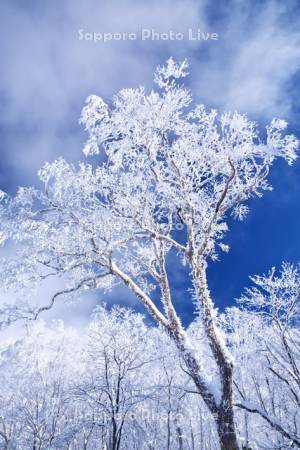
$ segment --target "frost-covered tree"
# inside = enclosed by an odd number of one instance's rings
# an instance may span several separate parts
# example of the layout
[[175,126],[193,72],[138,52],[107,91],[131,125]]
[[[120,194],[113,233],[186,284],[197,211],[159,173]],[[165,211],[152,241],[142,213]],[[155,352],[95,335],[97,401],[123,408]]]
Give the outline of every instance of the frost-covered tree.
[[[83,151],[86,156],[94,155],[95,164],[81,163],[78,168],[61,159],[47,164],[38,172],[45,189],[21,188],[14,199],[3,198],[1,240],[15,242],[19,249],[18,258],[6,260],[1,271],[4,285],[16,288],[20,298],[17,304],[2,308],[5,323],[24,318],[33,318],[51,307],[61,295],[79,293],[85,289],[111,289],[118,283],[124,283],[145,306],[152,317],[165,331],[176,345],[186,370],[214,419],[222,450],[238,449],[233,413],[232,386],[233,362],[216,326],[216,313],[207,282],[206,270],[208,261],[217,259],[219,251],[228,251],[225,239],[228,216],[244,219],[248,209],[246,202],[250,197],[262,195],[265,190],[272,189],[267,180],[269,169],[277,157],[282,157],[290,164],[295,160],[298,141],[292,136],[282,136],[287,124],[281,120],[273,120],[267,128],[265,143],[259,138],[256,125],[244,115],[226,113],[218,117],[216,111],[207,111],[203,105],[193,106],[190,92],[180,82],[188,74],[186,61],[178,65],[170,58],[166,65],[157,69],[155,79],[159,89],[147,94],[143,88],[121,90],[109,104],[96,95],[90,96],[83,110],[81,120],[90,135]],[[213,382],[207,383],[204,368],[174,306],[172,295],[172,258],[175,254],[189,269],[194,292],[187,290],[181,301],[195,303],[212,360],[216,369]],[[47,304],[35,306],[25,298],[26,289],[52,277],[61,277],[67,286],[54,294]],[[155,302],[155,290],[160,293],[160,303]]]
[[151,349],[153,347],[151,335],[152,330],[145,326],[142,316],[125,309],[115,308],[109,313],[103,308],[97,308],[89,327],[88,348],[86,354],[86,370],[82,381],[76,388],[76,394],[90,409],[96,425],[102,428],[101,439],[101,446],[110,450],[120,450],[123,434],[131,434],[127,428],[128,415],[137,415],[137,407],[147,399],[155,388],[155,384],[145,382],[147,371],[151,370],[151,362],[157,357]]
[[[110,312],[98,307],[87,328],[78,335],[61,323],[49,326],[40,321],[28,327],[26,335],[7,347],[2,345],[0,357],[0,450],[92,450],[96,449],[143,450],[172,450],[195,449],[220,450],[212,418],[201,397],[196,391],[190,378],[180,360],[175,347],[161,328],[145,326],[142,316],[118,307]],[[294,371],[289,364],[289,354],[293,355],[293,366],[299,367],[299,329],[294,312],[292,321],[286,322],[287,314],[282,314],[281,322],[290,341],[288,354],[282,344],[281,335],[264,307],[262,314],[255,308],[254,312],[231,307],[222,318],[222,327],[226,329],[227,341],[235,360],[234,381],[237,431],[243,449],[279,449],[299,447],[299,392]],[[211,381],[215,374],[201,326],[195,323],[186,330],[193,345],[197,345],[197,356],[205,365]],[[280,302],[286,312],[290,311],[291,302]],[[284,287],[291,293],[291,286],[289,282]]]
[[49,329],[43,322],[38,322],[28,330],[28,335],[2,351],[0,361],[0,448],[4,450],[15,450],[28,449],[37,450],[62,448],[62,442],[67,442],[67,435],[73,439],[76,434],[70,420],[74,404],[70,400],[69,391],[74,382],[78,382],[80,367],[80,341],[74,331],[66,330],[61,322]]
[[175,346],[160,328],[146,326],[141,315],[118,307],[108,311],[98,307],[87,328],[81,330],[80,335],[59,323],[50,326],[39,320],[27,328],[27,334],[8,346],[2,345],[0,357],[0,450],[117,450],[176,450],[204,448],[208,450],[218,450],[211,418],[199,395],[194,394],[190,378],[184,371],[178,369],[178,355]]
[[[252,278],[255,287],[247,289],[240,301],[249,311],[240,311],[236,308],[229,313],[226,323],[232,325],[233,334],[229,333],[229,337],[237,365],[236,374],[236,384],[238,399],[237,404],[246,414],[248,426],[244,426],[243,435],[248,428],[249,439],[257,444],[259,448],[267,448],[272,441],[274,448],[285,448],[292,445],[296,448],[300,448],[300,337],[299,329],[300,319],[300,275],[299,268],[284,263],[278,276],[273,268],[267,276],[257,276]],[[259,421],[259,430],[265,430],[261,435],[253,433],[253,426],[257,427]]]

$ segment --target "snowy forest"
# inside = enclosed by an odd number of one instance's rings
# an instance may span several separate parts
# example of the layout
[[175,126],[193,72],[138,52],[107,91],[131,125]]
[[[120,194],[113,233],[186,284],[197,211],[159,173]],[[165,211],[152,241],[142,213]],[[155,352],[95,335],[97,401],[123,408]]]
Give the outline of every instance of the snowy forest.
[[[286,132],[287,122],[274,118],[264,131],[244,114],[219,112],[194,103],[191,92],[184,84],[189,68],[186,61],[178,62],[170,58],[154,72],[155,90],[125,88],[107,102],[95,94],[88,97],[79,120],[89,136],[82,152],[87,159],[76,164],[63,158],[44,164],[39,171],[40,187],[20,187],[15,197],[1,192],[1,285],[8,298],[0,303],[0,323],[4,332],[15,326],[23,328],[23,336],[7,343],[0,343],[0,448],[4,450],[84,450],[268,450],[300,448],[300,340],[299,325],[300,267],[283,261],[281,266],[251,277],[251,283],[231,305],[220,311],[215,305],[207,269],[230,250],[226,239],[230,221],[246,219],[252,199],[272,190],[269,175],[276,160],[281,159],[291,166],[297,158],[298,139]],[[78,331],[60,320],[46,321],[46,314],[62,301],[78,302],[86,292],[96,292],[100,300],[87,325]],[[143,314],[132,309],[105,303],[105,294],[123,285],[141,304]],[[174,277],[179,266],[185,269],[188,279],[182,288],[180,304],[193,306],[193,319],[186,326],[174,297]],[[56,292],[46,296],[45,286],[52,286]]]

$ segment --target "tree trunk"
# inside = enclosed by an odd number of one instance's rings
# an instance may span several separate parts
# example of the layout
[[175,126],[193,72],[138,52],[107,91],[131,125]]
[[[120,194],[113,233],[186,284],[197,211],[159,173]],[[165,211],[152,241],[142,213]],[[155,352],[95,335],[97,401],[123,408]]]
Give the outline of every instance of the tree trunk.
[[207,285],[206,272],[202,264],[198,268],[194,268],[194,282],[198,295],[199,306],[202,314],[202,321],[204,328],[212,354],[218,367],[221,383],[221,402],[213,404],[206,403],[212,414],[215,420],[220,443],[221,450],[239,450],[238,442],[235,429],[233,403],[233,365],[230,358],[227,354],[225,346],[220,339],[218,333],[217,328],[214,322],[214,312],[213,303],[210,297],[210,293]]
[[174,326],[169,332],[170,337],[174,340],[183,358],[188,371],[198,391],[212,415],[215,421],[221,450],[239,450],[234,423],[234,417],[232,397],[232,365],[226,362],[220,367],[221,378],[222,382],[222,396],[220,404],[217,404],[213,395],[208,389],[202,378],[200,368],[198,362],[186,341],[187,337],[183,331],[178,329]]
[[192,258],[193,280],[195,289],[197,294],[202,321],[207,339],[214,359],[219,370],[221,385],[221,398],[220,403],[216,400],[215,396],[203,376],[201,368],[190,343],[186,332],[184,329],[173,305],[169,286],[168,277],[165,266],[165,254],[164,245],[160,241],[159,255],[161,278],[161,290],[166,313],[167,319],[158,311],[153,303],[130,278],[119,269],[116,265],[112,265],[113,273],[121,278],[146,305],[154,318],[164,327],[167,333],[176,345],[182,358],[186,365],[187,371],[194,382],[197,390],[214,418],[221,448],[221,450],[239,450],[234,423],[233,405],[232,396],[233,366],[230,358],[227,354],[225,346],[219,336],[217,328],[214,321],[215,313],[209,290],[207,284],[205,265],[201,260]]
[[183,437],[182,430],[180,426],[177,426],[176,429],[177,438],[178,442],[178,450],[183,450]]
[[221,450],[238,450],[239,448],[236,435],[234,420],[234,415],[232,397],[232,387],[233,369],[232,364],[227,363],[220,369],[222,376],[222,397],[220,405],[218,407],[218,412],[216,417],[217,427],[220,443]]
[[239,448],[236,436],[235,428],[233,420],[233,414],[231,419],[228,415],[226,411],[225,415],[222,410],[219,411],[217,422],[217,428],[220,444],[220,450],[239,450]]
[[230,433],[232,434],[226,434],[220,435],[220,446],[221,450],[238,450],[236,438],[235,433]]

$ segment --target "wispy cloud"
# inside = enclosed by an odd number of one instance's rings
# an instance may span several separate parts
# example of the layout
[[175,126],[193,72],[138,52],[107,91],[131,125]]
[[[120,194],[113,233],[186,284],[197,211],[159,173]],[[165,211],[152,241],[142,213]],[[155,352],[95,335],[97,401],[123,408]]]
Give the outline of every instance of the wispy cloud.
[[[300,67],[299,21],[293,11],[293,1],[288,7],[277,1],[254,2],[237,0],[224,2],[220,9],[203,0],[199,2],[190,0],[184,2],[167,0],[150,2],[117,1],[113,2],[92,0],[75,2],[68,0],[60,2],[22,2],[13,0],[2,5],[1,18],[1,28],[6,38],[2,42],[2,58],[5,67],[1,74],[1,127],[3,136],[0,151],[5,154],[4,163],[10,170],[12,185],[34,182],[36,172],[45,159],[52,159],[62,154],[68,158],[79,158],[84,135],[77,122],[85,97],[93,92],[108,97],[124,86],[151,85],[153,68],[171,55],[177,58],[187,57],[191,64],[191,85],[195,91],[197,100],[222,109],[237,109],[261,118],[268,118],[274,114],[289,117],[292,101],[288,83]],[[172,30],[185,31],[189,28],[218,32],[220,40],[211,42],[171,41],[140,41],[112,42],[108,44],[79,41],[78,30],[95,31],[137,31],[143,28],[152,28],[162,31]]]
[[297,4],[293,1],[286,3],[275,1],[254,2],[248,1],[230,1],[218,22],[222,39],[219,46],[213,46],[209,55],[207,63],[202,61],[202,69],[199,77],[195,84],[206,101],[224,109],[235,109],[249,113],[259,119],[267,119],[276,115],[284,116],[290,119],[292,101],[289,83],[300,70],[300,16],[295,9]]

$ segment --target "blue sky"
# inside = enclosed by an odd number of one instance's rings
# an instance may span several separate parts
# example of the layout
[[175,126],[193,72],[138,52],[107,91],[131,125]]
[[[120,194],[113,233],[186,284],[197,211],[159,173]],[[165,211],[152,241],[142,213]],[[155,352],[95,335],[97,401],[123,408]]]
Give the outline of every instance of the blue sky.
[[[37,184],[36,172],[45,160],[51,161],[61,155],[72,162],[83,158],[81,151],[86,136],[77,122],[86,96],[94,93],[108,99],[121,88],[144,85],[151,90],[154,67],[172,55],[176,59],[188,58],[191,74],[188,80],[196,101],[221,110],[236,110],[247,113],[263,127],[274,116],[288,119],[290,131],[300,136],[299,116],[300,56],[300,9],[297,1],[199,1],[156,0],[152,1],[56,0],[45,2],[30,0],[2,0],[1,5],[1,49],[2,69],[0,75],[0,188],[11,193],[15,192],[18,186]],[[231,247],[230,254],[222,255],[220,262],[209,265],[209,278],[214,300],[221,309],[232,302],[249,282],[248,275],[265,272],[272,266],[278,266],[284,261],[300,262],[299,230],[300,226],[300,161],[291,168],[278,161],[271,174],[274,191],[251,202],[251,212],[245,223],[231,222],[227,240]],[[79,40],[79,29],[89,32],[139,32],[143,28],[151,28],[163,32],[170,30],[186,33],[189,28],[218,33],[219,39],[211,42],[173,41],[133,41],[98,43]],[[176,298],[186,322],[191,318],[191,309],[180,301],[182,289],[185,285],[185,274],[177,272],[174,277]],[[84,315],[97,300],[93,299],[84,306],[73,307],[71,314]],[[124,295],[123,291],[112,293],[108,300],[115,300]],[[123,302],[132,304],[132,298],[126,298]]]

